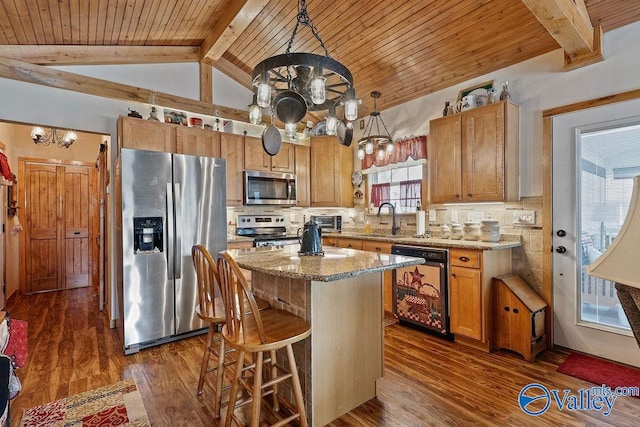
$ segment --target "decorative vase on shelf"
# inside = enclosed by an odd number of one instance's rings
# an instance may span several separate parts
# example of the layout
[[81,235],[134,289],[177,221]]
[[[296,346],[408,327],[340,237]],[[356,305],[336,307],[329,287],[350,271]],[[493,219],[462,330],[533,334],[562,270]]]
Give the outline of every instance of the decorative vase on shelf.
[[502,84],[502,90],[500,94],[500,101],[507,101],[510,99],[510,95],[508,87],[509,82],[508,81],[504,81]]
[[450,105],[450,101],[448,100],[446,100],[443,112],[443,117],[448,115],[449,113]]
[[159,121],[158,114],[157,110],[155,106],[152,106],[151,108],[150,115],[148,118],[148,120],[157,121]]

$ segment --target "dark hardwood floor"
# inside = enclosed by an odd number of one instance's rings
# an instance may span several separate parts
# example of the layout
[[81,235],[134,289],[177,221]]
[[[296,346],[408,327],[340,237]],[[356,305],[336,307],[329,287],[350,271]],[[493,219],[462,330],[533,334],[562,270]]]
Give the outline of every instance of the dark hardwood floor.
[[[535,381],[551,389],[578,391],[595,385],[556,372],[556,368],[569,355],[565,350],[544,351],[535,363],[524,362],[519,356],[506,352],[488,354],[434,337],[397,324],[385,327],[385,375],[378,384],[378,396],[333,422],[332,426],[520,425],[640,425],[640,398],[618,397],[609,416],[602,415],[602,411],[583,411],[559,410],[553,405],[542,416],[530,417],[519,408],[518,395],[523,387]],[[115,330],[109,329],[106,316],[97,310],[97,298],[94,290],[87,288],[27,296],[14,295],[7,307],[12,317],[29,321],[29,355],[27,365],[17,372],[23,386],[22,392],[11,402],[12,426],[18,426],[24,409],[131,377],[136,380],[152,426],[205,426],[218,425],[212,418],[211,387],[206,382],[203,396],[196,397],[197,381],[205,336],[199,336],[141,351],[135,355],[124,356]]]

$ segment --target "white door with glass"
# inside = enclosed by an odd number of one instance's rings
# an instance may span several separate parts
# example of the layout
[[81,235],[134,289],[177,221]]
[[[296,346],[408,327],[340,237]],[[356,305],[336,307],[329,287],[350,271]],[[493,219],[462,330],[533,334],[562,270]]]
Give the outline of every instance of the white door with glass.
[[614,240],[624,221],[633,189],[633,177],[640,174],[640,101],[636,100],[590,109],[555,117],[553,121],[553,242],[554,344],[635,366],[640,366],[640,351],[618,300],[613,282],[591,276],[586,272],[587,266],[600,256]]

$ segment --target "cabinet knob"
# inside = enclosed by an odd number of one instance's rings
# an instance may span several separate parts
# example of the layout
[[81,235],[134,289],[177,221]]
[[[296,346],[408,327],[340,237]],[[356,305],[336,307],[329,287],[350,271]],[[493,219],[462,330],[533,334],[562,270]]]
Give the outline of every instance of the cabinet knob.
[[457,277],[455,273],[451,273],[451,276],[455,278],[456,277]]
[[460,261],[465,262],[469,262],[470,260],[470,258],[465,256],[462,256],[458,258]]
[[467,193],[468,198],[469,197],[473,197],[473,194],[471,193]]
[[459,199],[461,197],[460,194],[454,194],[454,197]]
[[380,247],[376,247],[375,250],[377,252],[381,252],[382,249]]
[[510,308],[507,306],[505,306],[504,309],[506,312],[510,311]]
[[516,308],[514,308],[513,311],[514,314],[518,314],[519,312],[520,311]]

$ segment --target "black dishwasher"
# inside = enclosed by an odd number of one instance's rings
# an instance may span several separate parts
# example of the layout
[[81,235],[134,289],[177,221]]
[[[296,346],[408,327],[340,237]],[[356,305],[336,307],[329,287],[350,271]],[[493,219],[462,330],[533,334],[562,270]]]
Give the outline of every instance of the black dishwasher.
[[394,315],[403,323],[407,323],[434,334],[452,340],[454,336],[450,333],[449,324],[448,283],[448,263],[449,251],[445,249],[400,245],[392,245],[392,254],[403,255],[424,258],[427,263],[420,265],[400,268],[393,271],[393,307]]

